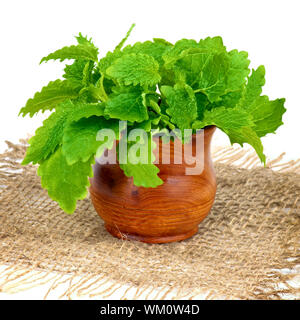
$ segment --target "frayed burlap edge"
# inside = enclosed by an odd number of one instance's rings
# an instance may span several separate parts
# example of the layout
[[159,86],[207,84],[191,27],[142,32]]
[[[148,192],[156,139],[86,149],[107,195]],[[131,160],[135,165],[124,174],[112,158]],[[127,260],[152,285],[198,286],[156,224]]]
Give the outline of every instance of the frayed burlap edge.
[[[187,291],[182,288],[174,288],[170,286],[162,287],[145,285],[141,284],[139,286],[129,285],[122,281],[122,277],[118,281],[110,279],[106,274],[100,275],[91,274],[85,276],[81,273],[72,272],[72,273],[57,272],[52,268],[46,270],[38,265],[33,265],[30,267],[26,267],[22,264],[17,263],[8,265],[1,271],[0,278],[0,291],[8,293],[15,293],[28,290],[38,286],[49,285],[43,299],[49,298],[52,292],[61,287],[61,293],[56,298],[62,299],[65,298],[71,299],[74,297],[82,296],[92,298],[108,299],[116,295],[122,299],[232,299],[237,299],[235,295],[221,295],[213,290],[202,292],[191,290]],[[261,167],[260,162],[256,154],[252,151],[235,147],[219,147],[214,149],[213,154],[214,164],[220,163],[231,166],[238,166],[238,168],[250,169]],[[26,140],[20,140],[20,144],[16,144],[6,141],[9,149],[0,156],[0,186],[5,183],[9,179],[16,180],[21,169],[20,160],[24,155],[26,144]],[[277,291],[281,294],[270,297],[262,291],[261,295],[257,293],[256,298],[266,299],[271,298],[278,299],[287,298],[295,299],[300,298],[299,287],[291,286],[290,281],[299,281],[299,271],[296,264],[296,268],[292,269],[287,273],[277,273],[278,283],[284,284],[282,288]],[[285,153],[283,153],[275,159],[267,161],[266,167],[278,172],[284,173],[291,172],[296,174],[300,174],[300,159],[286,162],[284,160]],[[254,297],[241,296],[238,298],[245,299]],[[0,187],[0,197],[3,190]]]

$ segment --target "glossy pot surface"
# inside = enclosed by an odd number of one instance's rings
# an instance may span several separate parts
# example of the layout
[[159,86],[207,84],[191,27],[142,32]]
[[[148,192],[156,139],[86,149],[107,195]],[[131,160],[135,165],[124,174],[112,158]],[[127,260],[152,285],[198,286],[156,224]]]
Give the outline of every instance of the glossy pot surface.
[[[210,152],[210,144],[215,129],[214,125],[204,129],[202,133],[203,141],[202,148],[196,149],[196,135],[193,135],[192,141],[184,145],[184,149],[180,154],[174,142],[170,141],[170,152],[163,145],[161,139],[155,138],[157,146],[153,153],[161,160],[157,165],[160,170],[159,177],[165,182],[156,188],[135,187],[132,179],[125,176],[118,164],[100,164],[96,162],[94,169],[94,176],[91,180],[90,195],[94,206],[100,217],[104,220],[106,229],[114,236],[122,239],[135,240],[151,243],[162,243],[182,240],[190,237],[198,231],[198,225],[208,214],[213,204],[216,192],[216,180]],[[191,164],[194,159],[197,151],[197,158],[201,158],[204,170],[198,169],[198,174],[187,174],[187,170],[196,166]],[[182,157],[182,164],[174,164],[174,148],[177,159]],[[170,153],[170,165],[161,163],[163,158],[168,159]]]

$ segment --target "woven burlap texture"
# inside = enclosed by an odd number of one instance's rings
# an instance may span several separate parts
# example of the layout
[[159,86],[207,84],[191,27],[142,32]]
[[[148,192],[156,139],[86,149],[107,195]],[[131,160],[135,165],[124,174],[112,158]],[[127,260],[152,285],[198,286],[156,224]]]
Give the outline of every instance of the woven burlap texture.
[[[120,240],[113,237],[105,231],[102,221],[96,213],[89,199],[79,202],[76,212],[72,215],[65,214],[40,186],[40,179],[36,176],[36,166],[23,167],[20,163],[26,148],[24,141],[19,144],[8,143],[9,149],[0,156],[0,264],[7,266],[7,270],[0,275],[0,290],[10,287],[11,282],[18,288],[18,279],[26,276],[26,271],[21,274],[16,272],[20,266],[24,270],[39,270],[68,276],[70,280],[79,275],[82,280],[70,284],[67,294],[87,294],[91,297],[101,296],[105,292],[107,297],[119,290],[124,286],[128,288],[121,298],[127,298],[127,290],[136,289],[134,298],[162,299],[167,298],[196,298],[199,294],[208,299],[218,298],[239,299],[274,299],[299,298],[299,289],[295,284],[295,280],[299,279],[300,201],[300,186],[299,163],[294,161],[284,164],[268,163],[269,167],[278,167],[279,173],[269,168],[256,167],[257,158],[243,150],[230,148],[217,150],[214,155],[218,186],[215,203],[208,217],[200,224],[198,233],[190,239],[176,243],[156,245]],[[38,280],[26,281],[38,286],[43,277]],[[107,280],[112,285],[101,291]],[[239,160],[240,166],[231,165]]]

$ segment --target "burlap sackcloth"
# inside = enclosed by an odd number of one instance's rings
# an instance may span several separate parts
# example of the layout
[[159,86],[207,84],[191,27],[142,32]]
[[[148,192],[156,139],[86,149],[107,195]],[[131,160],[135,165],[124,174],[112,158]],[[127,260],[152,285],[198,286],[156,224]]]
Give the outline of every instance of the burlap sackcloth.
[[[7,266],[0,275],[0,290],[7,292],[16,291],[51,282],[50,291],[64,282],[69,284],[64,296],[81,295],[92,297],[108,298],[120,291],[121,298],[166,299],[218,298],[239,299],[299,299],[300,265],[299,247],[300,237],[300,165],[298,160],[283,164],[281,157],[268,163],[268,168],[259,167],[257,157],[253,154],[241,149],[233,148],[217,149],[214,155],[218,186],[215,203],[209,215],[200,225],[198,234],[188,240],[169,244],[153,245],[116,239],[105,231],[102,221],[96,213],[89,199],[80,201],[74,215],[66,215],[48,196],[46,191],[42,189],[34,166],[22,167],[20,163],[26,149],[25,140],[17,145],[8,143],[9,148],[0,158],[0,264]],[[30,274],[35,270],[39,271],[39,276]],[[49,280],[46,276],[50,274],[55,275]]]

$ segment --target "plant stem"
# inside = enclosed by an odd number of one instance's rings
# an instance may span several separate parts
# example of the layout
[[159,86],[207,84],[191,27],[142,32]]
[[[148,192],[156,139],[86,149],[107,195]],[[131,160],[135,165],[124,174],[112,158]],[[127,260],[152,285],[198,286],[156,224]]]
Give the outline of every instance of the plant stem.
[[201,89],[194,90],[194,93],[197,93],[202,92],[203,94],[203,90],[202,89]]
[[150,106],[153,110],[154,111],[158,114],[160,115],[161,114],[161,110],[159,106],[155,101],[151,100],[150,101]]
[[108,99],[108,97],[105,91],[103,84],[104,79],[104,75],[102,74],[100,78],[100,87],[99,87],[102,98],[103,101],[107,101]]

